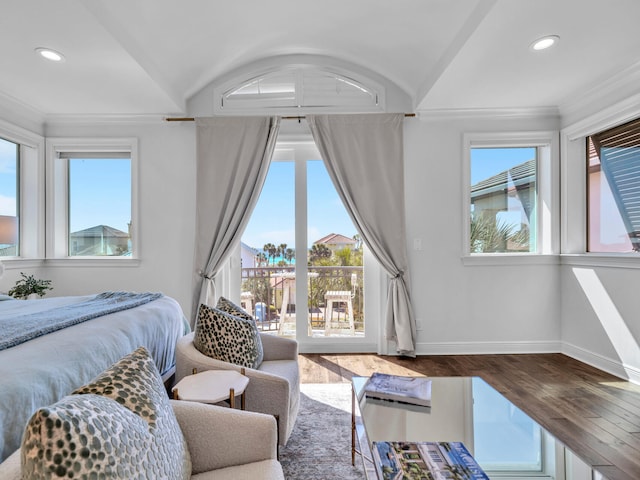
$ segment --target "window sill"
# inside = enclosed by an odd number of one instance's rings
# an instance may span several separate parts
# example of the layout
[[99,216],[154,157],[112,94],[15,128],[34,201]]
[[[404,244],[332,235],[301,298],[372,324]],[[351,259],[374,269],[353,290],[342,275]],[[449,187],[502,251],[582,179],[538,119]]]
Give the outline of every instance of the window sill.
[[10,269],[27,268],[33,268],[42,266],[44,263],[43,259],[32,258],[10,257],[6,257],[0,259],[5,269],[10,270]]
[[140,259],[128,257],[106,257],[102,258],[98,257],[68,257],[66,258],[48,259],[44,260],[44,265],[56,267],[88,267],[92,268],[99,267],[138,267],[140,264]]
[[560,264],[574,266],[603,267],[640,269],[640,254],[564,254],[560,256]]
[[107,257],[103,258],[97,257],[85,257],[79,258],[75,257],[51,259],[43,259],[27,258],[12,257],[0,259],[7,270],[8,269],[28,268],[48,266],[59,267],[110,267],[114,266],[123,267],[138,267],[141,263],[140,259],[128,257],[119,258]]
[[479,254],[477,255],[468,255],[461,258],[463,265],[468,266],[503,266],[526,265],[559,265],[559,260],[557,255],[525,254]]

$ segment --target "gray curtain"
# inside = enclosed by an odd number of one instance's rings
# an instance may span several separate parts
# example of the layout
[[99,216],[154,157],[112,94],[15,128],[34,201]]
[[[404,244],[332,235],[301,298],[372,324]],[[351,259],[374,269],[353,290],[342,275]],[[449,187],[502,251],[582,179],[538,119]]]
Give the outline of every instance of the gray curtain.
[[195,267],[193,313],[195,319],[200,303],[213,304],[217,299],[214,279],[229,256],[234,245],[239,241],[259,197],[267,174],[280,125],[278,117],[215,117],[211,118],[196,118],[197,189],[196,194],[196,239],[194,257]]
[[363,114],[359,115],[307,115],[306,117],[329,174],[362,239],[389,276],[385,329],[387,338],[396,341],[398,353],[409,356],[415,356],[416,325],[410,298],[404,200],[403,114]]

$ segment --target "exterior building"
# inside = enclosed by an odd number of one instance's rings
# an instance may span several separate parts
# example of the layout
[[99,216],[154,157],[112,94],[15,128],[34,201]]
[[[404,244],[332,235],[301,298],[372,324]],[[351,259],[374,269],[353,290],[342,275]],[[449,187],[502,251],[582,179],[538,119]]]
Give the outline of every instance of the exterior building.
[[334,253],[344,249],[346,247],[356,250],[357,241],[352,238],[347,237],[340,234],[332,233],[314,242],[314,245],[324,245],[330,249]]
[[130,234],[112,227],[104,225],[100,225],[83,230],[70,233],[69,244],[69,251],[70,256],[118,256],[125,255],[130,249]]
[[242,268],[254,268],[258,267],[257,255],[261,251],[252,247],[251,247],[243,242],[241,242],[241,262]]

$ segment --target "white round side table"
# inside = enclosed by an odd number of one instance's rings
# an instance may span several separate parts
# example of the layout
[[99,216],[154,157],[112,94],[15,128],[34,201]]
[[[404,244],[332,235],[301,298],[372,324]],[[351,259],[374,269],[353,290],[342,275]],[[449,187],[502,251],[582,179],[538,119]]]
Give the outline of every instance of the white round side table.
[[244,375],[244,368],[240,372],[229,370],[210,370],[192,374],[183,378],[172,388],[173,398],[177,400],[191,401],[212,404],[220,402],[224,400],[228,400],[231,408],[235,408],[235,396],[241,395],[241,409],[245,411],[245,390],[249,382],[249,378]]

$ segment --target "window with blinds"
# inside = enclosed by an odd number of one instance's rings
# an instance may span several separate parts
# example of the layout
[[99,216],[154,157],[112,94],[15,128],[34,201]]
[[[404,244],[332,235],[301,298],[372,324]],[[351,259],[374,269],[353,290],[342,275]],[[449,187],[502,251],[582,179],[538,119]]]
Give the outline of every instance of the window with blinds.
[[640,251],[640,118],[627,123],[587,137],[588,199],[588,232],[587,251],[597,253],[624,253]]

